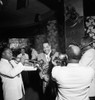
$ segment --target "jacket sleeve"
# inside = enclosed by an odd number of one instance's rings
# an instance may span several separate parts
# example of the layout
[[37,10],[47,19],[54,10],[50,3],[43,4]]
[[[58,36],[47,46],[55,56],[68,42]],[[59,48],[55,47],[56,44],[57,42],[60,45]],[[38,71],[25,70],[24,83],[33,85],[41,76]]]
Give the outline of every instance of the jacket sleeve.
[[13,78],[15,77],[23,71],[25,67],[21,64],[23,63],[14,64],[16,63],[12,64],[14,63],[11,64],[15,67],[11,69],[10,70],[6,68],[7,66],[2,65],[4,66],[0,65],[1,66],[3,67],[0,67],[0,74],[3,74],[1,75]]

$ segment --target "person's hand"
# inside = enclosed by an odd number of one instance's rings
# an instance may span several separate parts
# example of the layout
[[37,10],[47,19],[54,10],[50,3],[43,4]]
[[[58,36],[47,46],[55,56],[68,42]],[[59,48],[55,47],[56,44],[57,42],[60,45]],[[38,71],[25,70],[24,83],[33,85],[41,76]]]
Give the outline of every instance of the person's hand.
[[49,76],[48,75],[44,75],[43,78],[47,83],[49,80]]
[[52,60],[52,64],[55,66],[57,66],[57,61],[56,60]]
[[23,65],[25,65],[25,59],[21,58],[20,60]]

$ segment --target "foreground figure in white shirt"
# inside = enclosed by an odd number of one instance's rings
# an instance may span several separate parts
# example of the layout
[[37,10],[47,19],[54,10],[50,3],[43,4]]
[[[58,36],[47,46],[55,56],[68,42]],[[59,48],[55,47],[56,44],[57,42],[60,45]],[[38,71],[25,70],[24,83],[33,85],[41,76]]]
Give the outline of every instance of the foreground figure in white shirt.
[[[93,39],[90,37],[83,37],[81,41],[82,52],[82,56],[79,62],[81,66],[82,65],[88,67],[92,67],[95,71],[95,50],[93,46]],[[95,75],[94,78],[91,84],[89,92],[89,96],[91,100],[95,100]]]
[[9,48],[5,48],[2,52],[2,57],[0,63],[0,74],[2,81],[3,85],[2,83],[3,92],[4,100],[17,100],[21,99],[20,100],[22,99],[24,94],[25,94],[23,83],[21,75],[21,72],[25,70],[37,70],[31,66],[32,67],[27,66],[27,67],[25,66],[21,63],[16,64],[12,59],[12,52]]
[[52,71],[52,76],[56,81],[58,85],[58,94],[56,98],[56,100],[89,100],[88,93],[89,88],[92,81],[95,73],[93,69],[91,67],[87,67],[81,66],[80,67],[79,62],[81,55],[81,51],[79,47],[74,45],[71,45],[67,48],[68,62],[67,66],[55,66]]

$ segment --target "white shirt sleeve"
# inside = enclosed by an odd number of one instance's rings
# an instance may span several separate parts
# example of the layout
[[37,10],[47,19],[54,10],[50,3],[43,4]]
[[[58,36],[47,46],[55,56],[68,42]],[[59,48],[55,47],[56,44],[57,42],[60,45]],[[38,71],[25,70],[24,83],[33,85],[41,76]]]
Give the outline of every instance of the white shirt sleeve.
[[95,61],[95,50],[93,49],[89,49],[91,50],[86,51],[83,55],[80,61],[79,60],[79,64],[83,65],[84,66],[92,66],[93,68]]
[[55,79],[57,79],[58,75],[60,72],[60,66],[55,66],[52,70],[52,77]]
[[[33,71],[37,70],[37,68],[31,65],[32,66],[28,65],[23,65],[24,68],[23,71]],[[17,64],[13,61],[11,61],[12,65],[14,65],[14,67],[17,67]]]
[[9,69],[6,68],[8,67],[4,65],[0,65],[3,67],[0,67],[0,74],[5,75],[3,76],[7,76],[13,78],[19,74],[24,70],[24,65],[23,67],[22,63],[20,63],[16,64],[16,63],[12,61],[13,62],[11,62],[14,67],[15,68]]

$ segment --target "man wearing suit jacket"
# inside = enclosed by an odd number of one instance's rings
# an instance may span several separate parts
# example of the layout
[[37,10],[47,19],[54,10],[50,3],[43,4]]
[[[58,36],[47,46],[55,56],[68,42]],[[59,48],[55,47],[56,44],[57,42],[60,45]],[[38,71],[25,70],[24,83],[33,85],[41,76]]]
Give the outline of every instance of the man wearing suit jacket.
[[41,79],[43,79],[43,93],[44,93],[49,80],[49,77],[47,73],[49,67],[49,63],[51,59],[50,57],[51,51],[51,45],[50,44],[46,42],[47,43],[43,43],[43,53],[38,54],[37,60],[39,61],[42,60],[44,61],[44,65],[40,67],[42,68],[42,70],[39,74]]
[[14,61],[13,59],[12,61],[13,56],[12,58],[12,52],[9,48],[5,48],[4,50],[3,48],[2,55],[0,63],[0,76],[2,80],[3,85],[2,83],[3,92],[4,100],[22,100],[23,96],[25,93],[22,79],[21,74],[22,71],[27,70],[32,70],[30,71],[35,70],[36,70],[35,68],[31,67],[25,66],[21,63],[16,64]]
[[79,62],[79,61],[81,57],[81,51],[79,47],[74,45],[70,45],[67,49],[68,62],[67,66],[55,66],[52,71],[52,76],[56,81],[58,85],[58,95],[56,96],[56,100],[89,100],[88,92],[90,87],[90,85],[92,81],[95,74],[94,70],[92,70],[94,69],[90,67],[86,67],[81,65],[80,67]]
[[41,70],[39,74],[41,78],[42,80],[43,78],[43,92],[44,94],[49,81],[49,74],[48,73],[49,67],[52,67],[50,66],[49,65],[50,61],[54,59],[54,58],[58,56],[58,55],[57,51],[56,53],[53,52],[55,51],[51,49],[51,45],[47,42],[44,42],[43,45],[43,52],[39,54],[38,53],[37,59],[38,61],[43,60],[44,61],[44,65],[41,67],[42,71]]

